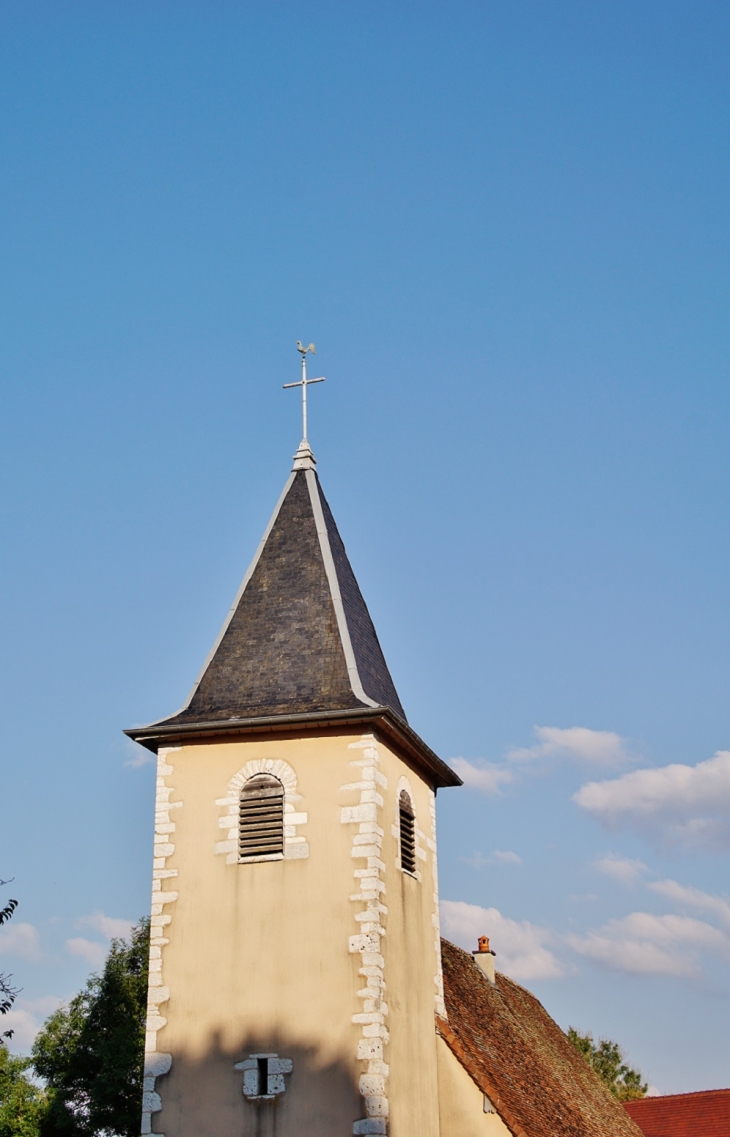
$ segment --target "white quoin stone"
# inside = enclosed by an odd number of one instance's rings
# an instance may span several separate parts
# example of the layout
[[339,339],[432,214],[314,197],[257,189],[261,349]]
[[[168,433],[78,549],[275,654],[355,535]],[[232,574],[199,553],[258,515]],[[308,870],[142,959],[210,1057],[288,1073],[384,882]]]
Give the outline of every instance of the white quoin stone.
[[345,807],[341,808],[341,823],[345,824],[357,822],[377,822],[377,805],[373,802],[366,802],[361,804],[353,806]]
[[154,1078],[161,1076],[169,1072],[172,1060],[171,1055],[167,1053],[153,1052],[145,1054],[144,1063],[144,1074],[145,1078],[151,1077]]
[[380,1039],[361,1038],[358,1043],[357,1058],[360,1060],[372,1061],[382,1059],[383,1051],[383,1045]]
[[380,1117],[387,1118],[389,1113],[388,1102],[386,1098],[380,1095],[364,1097],[366,1111],[369,1117]]
[[246,1096],[256,1096],[259,1092],[259,1079],[258,1070],[255,1068],[244,1071],[243,1080],[243,1094]]
[[359,1093],[365,1097],[376,1096],[383,1096],[385,1089],[385,1080],[382,1075],[368,1074],[360,1075],[359,1084]]

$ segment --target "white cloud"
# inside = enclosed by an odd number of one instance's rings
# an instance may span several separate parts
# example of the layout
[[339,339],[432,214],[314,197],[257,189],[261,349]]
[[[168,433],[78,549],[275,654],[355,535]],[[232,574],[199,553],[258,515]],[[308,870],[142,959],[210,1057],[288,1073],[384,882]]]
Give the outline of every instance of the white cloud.
[[609,969],[637,974],[683,977],[696,977],[700,970],[698,956],[700,952],[706,951],[725,956],[730,954],[730,937],[708,923],[687,916],[659,915],[643,912],[634,912],[622,918],[608,921],[604,926],[582,935],[568,935],[567,941],[573,949],[581,955]]
[[104,963],[108,950],[106,945],[86,939],[82,937],[76,937],[66,940],[66,948],[70,954],[84,959],[94,967],[101,967]]
[[496,865],[501,865],[510,864],[515,865],[522,864],[522,859],[517,853],[510,851],[494,850],[490,856],[485,858],[481,851],[475,850],[471,857],[460,857],[459,860],[478,870],[489,864]]
[[486,794],[493,795],[501,792],[501,786],[510,783],[513,779],[513,774],[508,770],[491,762],[477,767],[464,758],[454,758],[449,761],[451,766],[462,779],[465,785],[477,789]]
[[730,848],[730,751],[718,751],[712,758],[693,766],[674,764],[663,767],[637,770],[614,779],[584,784],[572,799],[606,826],[631,828],[645,835],[665,842],[713,850]]
[[504,916],[495,908],[485,908],[464,902],[444,900],[441,904],[441,916],[444,935],[468,950],[475,950],[479,935],[489,935],[492,946],[497,954],[497,968],[520,982],[557,977],[562,974],[562,968],[556,956],[545,946],[551,937],[548,930],[525,921],[514,921]]
[[678,944],[685,944],[708,948],[713,950],[726,951],[730,949],[730,938],[706,922],[690,917],[671,914],[659,915],[643,912],[634,912],[615,922],[629,934],[669,945]]
[[511,749],[508,755],[509,760],[515,762],[538,760],[553,755],[567,757],[579,762],[598,766],[617,767],[624,765],[630,760],[624,741],[617,733],[606,731],[598,731],[583,727],[560,728],[535,726],[534,733],[539,741],[531,747]]
[[40,940],[38,930],[30,923],[12,921],[0,929],[0,954],[15,955],[28,960],[37,960],[41,957]]
[[730,929],[730,901],[725,898],[704,892],[692,886],[684,886],[673,880],[665,880],[648,884],[650,889],[683,906],[687,906],[711,913],[722,923]]
[[617,853],[609,853],[597,859],[592,863],[597,870],[626,886],[634,884],[641,875],[648,870],[646,865],[641,861],[627,858]]
[[108,951],[108,942],[115,938],[127,938],[133,926],[131,921],[121,918],[110,917],[101,911],[97,911],[91,914],[83,916],[76,920],[76,926],[91,928],[106,939],[107,943],[101,943],[82,937],[69,938],[66,942],[66,947],[69,953],[84,959],[94,967],[99,968],[104,964]]
[[62,1004],[62,1000],[55,996],[46,996],[32,1000],[18,998],[11,1011],[2,1018],[2,1030],[11,1030],[15,1033],[8,1047],[16,1054],[27,1054],[37,1034],[46,1018]]
[[89,915],[77,919],[77,925],[89,927],[96,931],[110,940],[114,938],[127,938],[133,926],[131,921],[120,918],[116,918],[105,915],[102,911],[97,911]]
[[9,1043],[9,1047],[15,1054],[24,1054],[29,1050],[42,1024],[28,1010],[18,1009],[11,1009],[2,1019],[2,1032],[13,1031],[13,1036]]
[[538,740],[532,747],[511,749],[507,754],[507,762],[513,765],[485,762],[477,765],[462,757],[450,759],[450,764],[467,786],[477,789],[488,795],[500,795],[503,787],[515,781],[515,769],[520,763],[527,765],[548,757],[568,758],[584,764],[616,768],[625,765],[630,758],[622,738],[614,732],[597,731],[582,727],[563,728],[535,726],[534,732]]
[[135,742],[131,739],[126,739],[126,748],[129,756],[124,763],[125,766],[132,768],[140,768],[151,763],[156,762],[156,755],[141,745]]

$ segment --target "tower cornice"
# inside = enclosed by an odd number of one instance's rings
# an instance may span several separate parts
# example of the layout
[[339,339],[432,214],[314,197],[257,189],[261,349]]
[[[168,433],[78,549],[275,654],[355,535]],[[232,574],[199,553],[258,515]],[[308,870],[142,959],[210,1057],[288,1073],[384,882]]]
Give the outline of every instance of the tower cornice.
[[389,707],[378,706],[374,708],[266,716],[191,723],[168,721],[125,730],[127,736],[155,753],[162,747],[192,743],[246,740],[259,736],[274,737],[287,737],[311,734],[355,733],[363,727],[379,735],[405,760],[412,764],[434,789],[462,785],[461,779],[420,737],[416,732]]

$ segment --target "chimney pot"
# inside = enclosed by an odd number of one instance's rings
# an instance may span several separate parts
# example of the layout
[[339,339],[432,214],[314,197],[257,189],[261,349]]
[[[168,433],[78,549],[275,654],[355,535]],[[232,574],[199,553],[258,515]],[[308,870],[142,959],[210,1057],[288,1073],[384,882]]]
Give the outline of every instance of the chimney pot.
[[492,985],[496,983],[494,958],[496,953],[490,947],[489,937],[481,935],[478,939],[478,949],[472,953],[476,963]]

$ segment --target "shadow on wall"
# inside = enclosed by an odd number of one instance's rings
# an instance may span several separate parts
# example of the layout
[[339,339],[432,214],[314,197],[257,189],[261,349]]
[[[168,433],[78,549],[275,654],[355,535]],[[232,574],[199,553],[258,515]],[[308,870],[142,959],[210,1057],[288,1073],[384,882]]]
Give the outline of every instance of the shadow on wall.
[[161,1096],[162,1110],[152,1114],[152,1130],[170,1137],[297,1137],[310,1133],[325,1137],[352,1133],[353,1122],[363,1117],[363,1104],[353,1072],[343,1061],[324,1063],[317,1049],[289,1043],[280,1036],[248,1039],[234,1051],[222,1045],[217,1034],[205,1055],[198,1058],[184,1055],[174,1055],[170,1072],[156,1079],[155,1091]]

